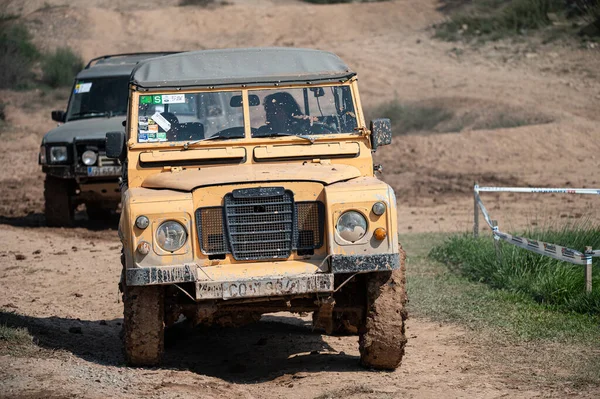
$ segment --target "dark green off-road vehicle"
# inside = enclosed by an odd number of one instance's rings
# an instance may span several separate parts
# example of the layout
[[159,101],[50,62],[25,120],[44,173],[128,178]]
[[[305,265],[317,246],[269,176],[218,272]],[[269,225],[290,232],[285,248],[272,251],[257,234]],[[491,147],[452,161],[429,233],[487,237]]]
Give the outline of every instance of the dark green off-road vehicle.
[[120,201],[119,180],[121,173],[121,166],[118,160],[107,158],[105,154],[105,137],[107,132],[124,130],[123,124],[127,113],[129,77],[136,64],[145,59],[170,54],[166,52],[144,53],[108,55],[92,59],[83,70],[77,74],[66,111],[52,111],[52,119],[60,124],[45,135],[40,148],[39,161],[45,174],[45,213],[47,226],[71,226],[75,220],[75,210],[81,204],[85,204],[89,220],[103,220],[116,210]]

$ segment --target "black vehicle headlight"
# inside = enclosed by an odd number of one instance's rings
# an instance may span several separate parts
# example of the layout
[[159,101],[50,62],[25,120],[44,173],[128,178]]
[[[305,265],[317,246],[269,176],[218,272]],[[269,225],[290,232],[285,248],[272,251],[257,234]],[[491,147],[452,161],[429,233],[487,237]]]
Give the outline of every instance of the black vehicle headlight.
[[96,152],[91,150],[86,150],[82,155],[82,162],[87,166],[91,166],[95,164],[97,160],[98,157]]
[[68,157],[67,147],[65,146],[53,146],[55,147],[50,147],[50,163],[63,163],[67,161]]
[[187,240],[187,232],[184,226],[176,221],[171,220],[163,223],[158,227],[156,235],[157,244],[164,250],[169,252],[173,252],[183,247]]
[[347,211],[338,218],[336,229],[340,237],[345,240],[351,242],[355,242],[364,237],[367,231],[367,226],[368,226],[366,218],[360,213],[356,211]]

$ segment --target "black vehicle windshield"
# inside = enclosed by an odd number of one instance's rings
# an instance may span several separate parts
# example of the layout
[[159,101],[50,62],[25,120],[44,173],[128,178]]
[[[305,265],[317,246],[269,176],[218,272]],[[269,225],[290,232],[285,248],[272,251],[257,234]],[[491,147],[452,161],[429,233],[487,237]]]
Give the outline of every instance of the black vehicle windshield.
[[319,87],[285,89],[249,90],[250,113],[252,133],[252,137],[267,137],[285,134],[296,135],[330,134],[353,133],[357,127],[357,121],[350,86],[327,86]]
[[67,115],[67,121],[97,117],[109,117],[126,115],[127,112],[129,76],[118,76],[114,77],[96,78],[80,80],[76,81],[70,100]]

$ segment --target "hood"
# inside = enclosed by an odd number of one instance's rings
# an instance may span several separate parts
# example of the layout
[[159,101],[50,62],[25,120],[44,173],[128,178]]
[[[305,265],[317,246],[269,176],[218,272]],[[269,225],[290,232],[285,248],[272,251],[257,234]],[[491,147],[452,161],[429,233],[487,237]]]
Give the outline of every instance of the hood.
[[42,144],[55,143],[71,143],[74,138],[91,139],[104,139],[107,132],[124,131],[122,123],[127,117],[123,115],[109,118],[93,118],[77,120],[68,122],[53,129],[46,134],[42,140]]
[[353,166],[337,164],[304,163],[306,164],[256,164],[232,165],[174,172],[163,172],[146,178],[142,183],[142,187],[168,189],[184,191],[191,191],[197,188],[206,186],[242,183],[254,183],[296,181],[306,181],[319,182],[326,185],[362,176],[359,170]]

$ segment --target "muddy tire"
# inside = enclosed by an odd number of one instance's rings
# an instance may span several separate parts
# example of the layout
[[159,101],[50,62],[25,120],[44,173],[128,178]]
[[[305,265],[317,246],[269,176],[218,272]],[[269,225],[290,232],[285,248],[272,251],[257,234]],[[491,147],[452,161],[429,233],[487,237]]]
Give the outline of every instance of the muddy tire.
[[74,219],[75,207],[73,201],[74,191],[74,182],[70,180],[53,177],[47,175],[45,179],[44,186],[45,212],[46,224],[51,227],[68,227],[74,225]]
[[389,370],[396,369],[400,364],[404,353],[404,349],[407,341],[405,335],[405,321],[407,317],[406,306],[407,301],[405,271],[405,252],[400,248],[400,269],[390,272],[373,273],[366,276],[367,303],[366,316],[363,324],[360,329],[359,347],[362,365],[369,368]]
[[124,310],[123,335],[124,350],[127,363],[133,366],[153,366],[160,363],[164,349],[164,287],[158,286],[132,287],[122,283]]

